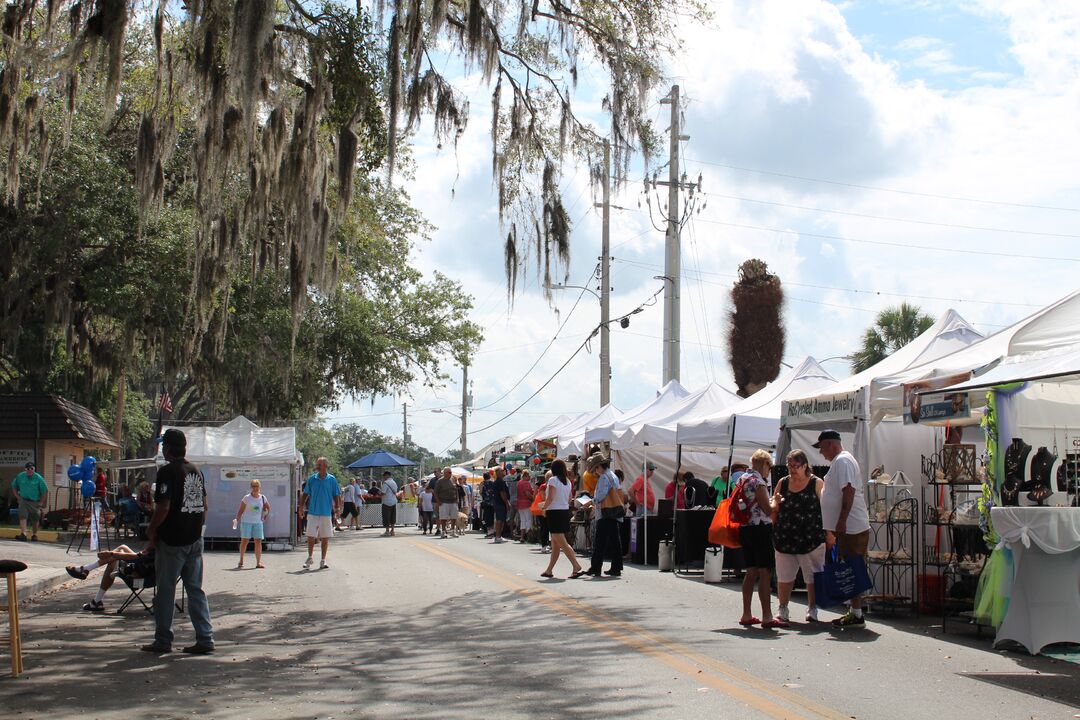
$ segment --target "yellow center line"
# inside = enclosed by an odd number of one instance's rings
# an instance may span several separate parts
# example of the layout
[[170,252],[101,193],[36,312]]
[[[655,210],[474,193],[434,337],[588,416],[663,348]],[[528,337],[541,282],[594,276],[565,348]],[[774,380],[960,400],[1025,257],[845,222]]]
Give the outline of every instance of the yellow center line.
[[[702,654],[683,644],[672,641],[631,622],[623,620],[581,601],[546,587],[522,580],[516,576],[479,560],[457,556],[442,548],[410,539],[411,544],[468,570],[479,573],[527,598],[664,664],[743,703],[772,718],[828,718],[832,720],[848,720],[850,716],[819,704],[787,689],[773,685],[749,673],[717,659]],[[793,712],[792,707],[799,709],[800,714]]]

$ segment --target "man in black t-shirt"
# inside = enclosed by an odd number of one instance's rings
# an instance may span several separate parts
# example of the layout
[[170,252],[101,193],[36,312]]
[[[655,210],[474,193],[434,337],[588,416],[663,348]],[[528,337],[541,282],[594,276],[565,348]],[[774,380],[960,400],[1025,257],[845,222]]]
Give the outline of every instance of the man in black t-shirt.
[[154,497],[155,507],[147,532],[150,546],[156,548],[155,640],[141,649],[148,652],[171,653],[173,637],[172,625],[177,578],[182,579],[189,599],[189,613],[196,636],[196,644],[183,648],[186,654],[208,654],[215,650],[207,598],[202,588],[203,563],[202,550],[202,529],[207,506],[204,477],[198,468],[185,460],[186,438],[180,430],[168,429],[163,436],[162,452],[167,464],[158,470]]

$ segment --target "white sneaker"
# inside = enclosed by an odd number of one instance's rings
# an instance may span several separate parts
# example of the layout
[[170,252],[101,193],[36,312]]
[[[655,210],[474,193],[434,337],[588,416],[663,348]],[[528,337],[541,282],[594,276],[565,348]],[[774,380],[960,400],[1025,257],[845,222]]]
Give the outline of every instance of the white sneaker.
[[313,563],[313,558],[309,556],[305,561],[303,565],[304,569],[310,568]]
[[818,622],[818,610],[816,606],[812,606],[807,611],[805,620],[809,623],[814,623]]
[[328,568],[328,566],[324,559],[320,561],[319,570]]
[[501,544],[503,543],[503,539],[499,538],[497,538],[493,540],[493,544]]
[[790,621],[789,607],[787,605],[779,606],[777,614],[778,618],[786,622]]

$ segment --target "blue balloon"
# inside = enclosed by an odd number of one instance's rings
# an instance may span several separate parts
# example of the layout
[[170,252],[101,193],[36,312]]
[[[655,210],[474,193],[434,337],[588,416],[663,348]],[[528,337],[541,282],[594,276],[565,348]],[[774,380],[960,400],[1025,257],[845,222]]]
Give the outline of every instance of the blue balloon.
[[83,475],[83,471],[81,465],[71,465],[67,470],[67,474],[69,479],[75,482],[80,482]]
[[96,459],[92,456],[85,456],[80,464],[82,468],[84,479],[89,479],[93,481],[96,467]]

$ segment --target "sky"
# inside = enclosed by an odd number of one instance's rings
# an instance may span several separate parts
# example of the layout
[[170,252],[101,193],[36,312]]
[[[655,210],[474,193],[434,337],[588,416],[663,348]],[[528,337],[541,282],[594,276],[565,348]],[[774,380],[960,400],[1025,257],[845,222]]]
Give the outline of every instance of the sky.
[[[908,300],[936,318],[952,307],[984,334],[991,334],[1075,290],[1080,248],[1080,4],[1066,0],[848,0],[713,0],[709,22],[679,28],[684,47],[666,63],[670,81],[659,89],[649,111],[659,131],[668,128],[669,107],[658,102],[676,82],[684,99],[682,161],[689,178],[702,180],[682,236],[681,384],[692,390],[712,381],[734,390],[726,344],[731,289],[740,263],[752,257],[764,259],[785,285],[786,364],[811,354],[838,378],[851,374],[845,360],[880,309]],[[413,263],[424,272],[441,271],[459,281],[475,298],[472,319],[484,329],[485,339],[473,352],[469,448],[599,406],[599,346],[594,341],[566,362],[600,320],[597,298],[577,290],[557,291],[549,304],[532,273],[519,282],[513,304],[508,303],[495,195],[490,172],[489,91],[474,78],[461,79],[476,96],[469,128],[456,149],[437,147],[424,133],[415,138],[416,180],[405,185],[414,203],[437,228],[429,241],[419,242]],[[612,194],[610,308],[614,317],[637,307],[661,288],[665,235],[652,225],[667,197],[645,199],[640,163]],[[410,439],[437,453],[459,448],[460,369],[447,367],[450,379],[438,390],[418,385],[399,396],[351,401],[324,415],[327,424],[356,423],[400,438],[403,404],[407,404]],[[623,411],[649,399],[662,383],[662,301],[633,316],[628,328],[612,327],[612,402]],[[584,168],[566,167],[561,185],[573,225],[567,284],[599,286],[591,277],[600,253],[600,221]],[[595,107],[602,73],[586,68],[577,101],[585,114]]]

